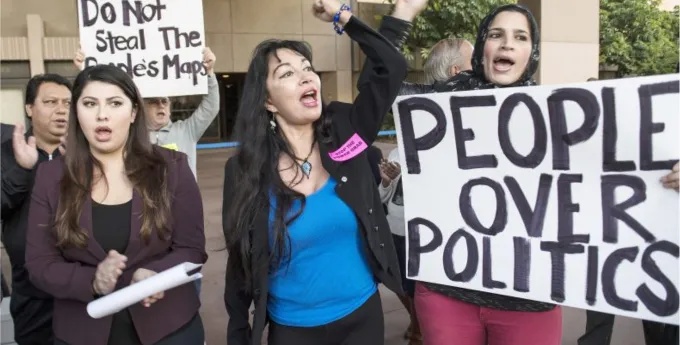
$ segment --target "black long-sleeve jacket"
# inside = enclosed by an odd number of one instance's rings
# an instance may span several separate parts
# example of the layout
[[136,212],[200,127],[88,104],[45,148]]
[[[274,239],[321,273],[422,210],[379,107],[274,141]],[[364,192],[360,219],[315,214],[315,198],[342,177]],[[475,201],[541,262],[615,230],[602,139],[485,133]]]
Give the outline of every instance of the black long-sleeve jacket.
[[[33,188],[34,177],[37,166],[43,162],[48,161],[61,155],[57,149],[51,154],[38,149],[39,156],[38,161],[33,169],[27,170],[18,165],[15,159],[12,140],[7,140],[0,145],[0,165],[2,184],[1,208],[2,226],[2,241],[9,257],[12,267],[12,290],[26,296],[47,299],[52,297],[35,287],[29,280],[28,273],[24,268],[25,258],[26,231],[28,220],[28,214],[31,192]],[[30,131],[25,137],[31,136]]]

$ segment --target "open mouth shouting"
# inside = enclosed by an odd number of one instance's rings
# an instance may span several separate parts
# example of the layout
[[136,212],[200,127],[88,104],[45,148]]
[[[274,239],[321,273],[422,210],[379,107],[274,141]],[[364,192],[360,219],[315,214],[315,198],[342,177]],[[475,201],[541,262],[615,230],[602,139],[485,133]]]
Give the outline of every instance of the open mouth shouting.
[[112,131],[109,127],[105,126],[98,126],[95,130],[95,139],[100,142],[106,142],[110,140],[112,135]]
[[493,59],[493,67],[495,71],[500,72],[505,72],[510,71],[515,64],[515,60],[510,57],[506,56],[500,56]]
[[318,92],[315,88],[311,88],[305,90],[300,98],[301,103],[306,107],[310,108],[314,108],[318,106],[319,104],[318,96]]

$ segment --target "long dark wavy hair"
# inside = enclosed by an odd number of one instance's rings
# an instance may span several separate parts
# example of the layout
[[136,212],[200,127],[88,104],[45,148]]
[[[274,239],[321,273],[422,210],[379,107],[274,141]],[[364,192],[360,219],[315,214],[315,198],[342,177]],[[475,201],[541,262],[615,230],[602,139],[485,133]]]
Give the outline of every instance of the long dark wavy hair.
[[[305,205],[305,196],[291,189],[280,177],[280,170],[289,167],[279,167],[279,159],[281,155],[286,155],[294,159],[295,155],[284,134],[277,125],[273,130],[269,122],[274,120],[273,114],[266,109],[265,104],[268,98],[266,83],[269,72],[269,61],[272,57],[279,59],[276,51],[288,48],[312,62],[312,52],[305,42],[285,40],[265,40],[255,48],[246,76],[243,95],[240,102],[235,125],[236,138],[241,144],[238,154],[230,159],[236,159],[238,168],[234,189],[229,191],[233,196],[231,207],[227,212],[228,217],[225,224],[227,249],[231,260],[237,260],[236,265],[242,267],[245,275],[244,283],[249,287],[252,275],[251,260],[251,231],[257,213],[270,209],[270,197],[275,197],[276,205],[272,233],[273,245],[268,266],[256,269],[268,269],[277,267],[290,256],[290,246],[287,226],[299,216]],[[315,142],[328,142],[330,138],[329,134],[330,118],[326,115],[322,104],[321,117],[313,123]],[[301,208],[294,214],[290,214],[291,207],[297,200],[301,201]],[[297,181],[299,169],[296,169],[296,177],[292,180]]]
[[92,186],[97,182],[95,172],[101,175],[108,188],[108,183],[104,174],[102,163],[92,155],[89,144],[79,124],[77,113],[78,101],[85,87],[91,82],[96,81],[118,86],[132,102],[137,115],[130,128],[129,134],[123,150],[125,173],[133,185],[134,190],[140,194],[143,202],[141,237],[147,244],[154,230],[161,239],[167,240],[172,219],[170,194],[168,188],[168,163],[150,142],[145,124],[145,116],[142,98],[132,79],[119,68],[107,65],[98,65],[84,69],[76,78],[73,88],[65,160],[66,170],[60,184],[60,198],[55,221],[58,248],[65,248],[70,246],[86,247],[88,239],[87,230],[80,227],[79,220],[83,210],[84,201],[91,197]]

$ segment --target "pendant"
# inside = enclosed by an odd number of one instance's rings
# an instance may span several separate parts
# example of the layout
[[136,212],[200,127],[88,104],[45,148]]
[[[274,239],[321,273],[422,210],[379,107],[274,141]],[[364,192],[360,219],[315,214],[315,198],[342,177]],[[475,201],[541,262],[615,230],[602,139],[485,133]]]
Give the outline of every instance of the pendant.
[[304,161],[300,166],[303,172],[306,176],[308,179],[309,177],[312,169],[312,165],[308,161]]

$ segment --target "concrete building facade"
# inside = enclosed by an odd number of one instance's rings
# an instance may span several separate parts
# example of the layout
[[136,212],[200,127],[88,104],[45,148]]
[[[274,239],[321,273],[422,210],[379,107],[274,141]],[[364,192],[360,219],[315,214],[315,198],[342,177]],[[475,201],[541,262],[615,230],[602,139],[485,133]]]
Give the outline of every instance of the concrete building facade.
[[[241,92],[242,81],[253,48],[261,41],[268,38],[297,39],[306,41],[312,46],[315,68],[321,72],[324,100],[351,101],[355,95],[356,78],[363,60],[358,48],[352,44],[346,35],[338,36],[329,24],[320,22],[313,17],[310,10],[311,0],[203,0],[206,45],[214,51],[217,57],[215,69],[220,78],[222,101],[222,112],[202,141],[228,141]],[[24,118],[23,105],[23,89],[28,79],[33,75],[46,72],[55,72],[73,78],[77,73],[71,61],[78,46],[77,0],[1,0],[0,53],[0,77],[2,81],[0,100],[3,123],[16,123]],[[579,82],[598,75],[599,33],[599,0],[518,0],[533,11],[541,28],[542,59],[536,78],[542,84]],[[351,0],[350,4],[363,20],[377,26],[375,15],[386,12],[389,7],[383,0]],[[177,118],[189,115],[201,97],[179,97],[172,105]],[[578,25],[574,25],[574,18],[578,18]],[[418,60],[412,65],[417,70]]]

